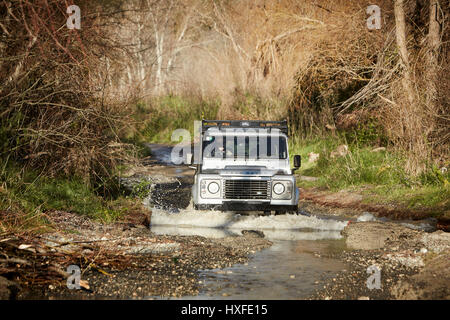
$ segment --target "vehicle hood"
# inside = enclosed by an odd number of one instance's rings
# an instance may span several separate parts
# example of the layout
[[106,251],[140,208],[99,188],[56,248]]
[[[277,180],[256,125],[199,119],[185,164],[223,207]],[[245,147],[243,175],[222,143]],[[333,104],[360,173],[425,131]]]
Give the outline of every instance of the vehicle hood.
[[216,169],[214,173],[216,173],[222,176],[244,176],[271,177],[275,175],[281,175],[291,173],[281,169],[269,169],[265,167],[261,166],[227,166],[223,169]]

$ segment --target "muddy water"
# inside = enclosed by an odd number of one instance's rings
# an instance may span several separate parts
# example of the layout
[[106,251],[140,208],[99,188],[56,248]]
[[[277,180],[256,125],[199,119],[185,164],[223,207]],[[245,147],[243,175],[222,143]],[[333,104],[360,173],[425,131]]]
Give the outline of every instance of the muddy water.
[[217,270],[204,270],[200,272],[200,294],[196,297],[184,297],[188,299],[296,299],[306,298],[314,293],[320,287],[321,281],[331,277],[336,273],[347,267],[337,260],[321,257],[326,253],[334,252],[344,249],[345,245],[339,231],[345,226],[346,222],[329,219],[321,219],[313,216],[293,215],[268,216],[250,215],[241,215],[230,212],[196,211],[189,209],[184,209],[177,213],[170,213],[163,210],[153,210],[152,221],[152,231],[158,234],[199,235],[211,238],[218,238],[241,235],[242,230],[258,230],[263,232],[266,237],[274,243],[271,247],[251,255],[248,263],[235,265],[229,268]]
[[[331,243],[337,240],[326,241],[321,240],[323,247],[318,246],[312,240],[294,241],[284,241],[276,240],[271,247],[253,255],[247,264],[234,266],[223,270],[209,270],[201,273],[202,289],[198,298],[223,299],[299,299],[306,298],[314,293],[320,286],[320,281],[331,277],[340,270],[345,269],[345,265],[332,259],[322,258],[312,254],[322,250],[329,250]],[[316,247],[311,252],[310,247]]]
[[[343,263],[335,259],[325,258],[328,254],[346,249],[345,243],[339,232],[349,223],[345,219],[334,216],[325,216],[312,212],[306,212],[300,209],[298,214],[273,215],[267,216],[256,213],[244,214],[235,212],[201,211],[193,210],[190,195],[194,171],[185,166],[176,166],[171,163],[171,147],[158,145],[149,145],[154,156],[149,164],[148,174],[161,177],[153,187],[147,202],[152,208],[151,231],[157,234],[180,235],[198,235],[210,238],[220,238],[241,235],[243,230],[258,230],[263,232],[265,237],[273,242],[272,247],[252,254],[247,264],[238,264],[226,269],[214,270],[204,270],[200,272],[200,291],[198,296],[183,299],[300,299],[310,296],[323,285],[323,281],[333,277],[338,272],[347,268]],[[428,231],[434,230],[433,221],[396,221],[413,229]],[[368,213],[364,213],[355,220],[359,221],[382,220]]]
[[[258,230],[263,232],[265,237],[274,242],[270,248],[251,254],[248,263],[235,265],[227,269],[206,270],[200,271],[200,294],[194,297],[183,297],[187,299],[297,299],[306,298],[319,289],[321,282],[347,267],[336,259],[323,258],[322,254],[344,249],[344,242],[341,238],[340,232],[348,222],[336,218],[320,217],[310,213],[265,216],[257,213],[241,214],[235,212],[201,211],[194,210],[189,200],[193,171],[185,167],[173,165],[170,160],[171,147],[159,145],[149,145],[153,155],[149,170],[150,174],[163,175],[173,181],[155,185],[147,201],[152,207],[151,231],[157,234],[182,235],[198,235],[210,238],[218,238],[241,235],[242,230]],[[181,192],[186,199],[180,201],[179,196]]]

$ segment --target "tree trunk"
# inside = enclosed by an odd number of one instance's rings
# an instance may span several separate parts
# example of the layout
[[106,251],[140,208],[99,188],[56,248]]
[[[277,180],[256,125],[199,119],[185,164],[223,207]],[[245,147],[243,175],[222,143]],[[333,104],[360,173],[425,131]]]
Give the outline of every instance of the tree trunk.
[[396,41],[403,69],[402,86],[406,101],[400,103],[402,118],[398,120],[402,128],[402,138],[405,144],[404,147],[408,150],[410,155],[407,160],[405,169],[410,173],[416,175],[424,170],[424,159],[427,154],[426,124],[424,123],[423,112],[418,103],[414,89],[414,81],[412,77],[412,72],[409,60],[407,45],[407,35],[405,17],[404,4],[404,0],[395,0],[394,4],[394,8],[396,28]]
[[403,66],[404,72],[402,84],[409,103],[413,108],[415,104],[415,97],[414,93],[408,54],[406,36],[406,31],[405,14],[403,4],[404,0],[395,0],[394,7],[395,18],[396,28],[396,40],[401,59]]
[[438,16],[439,0],[430,0],[429,29],[427,43],[428,47],[426,76],[427,92],[427,105],[431,110],[435,111],[437,96],[438,63],[439,50],[441,45],[440,32],[440,26],[437,18]]
[[157,65],[155,81],[156,81],[155,86],[155,91],[157,94],[161,93],[163,84],[163,65],[164,43],[164,35],[162,32],[160,35],[158,30],[155,30],[156,55],[156,61]]

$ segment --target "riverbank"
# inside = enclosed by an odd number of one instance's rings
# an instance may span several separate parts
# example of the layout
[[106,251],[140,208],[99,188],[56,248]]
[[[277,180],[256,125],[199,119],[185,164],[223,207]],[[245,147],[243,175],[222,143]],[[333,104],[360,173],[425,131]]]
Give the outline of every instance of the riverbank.
[[[52,231],[31,235],[2,235],[0,242],[1,251],[6,257],[0,261],[0,291],[2,299],[14,298],[19,299],[139,299],[196,296],[201,288],[198,270],[227,268],[234,264],[243,264],[248,260],[249,254],[270,246],[271,242],[247,231],[243,236],[226,236],[214,239],[199,236],[157,235],[148,230],[151,220],[150,213],[147,208],[147,213],[136,209],[133,216],[128,212],[124,219],[108,223],[102,222],[83,215],[61,211],[49,211],[42,216]],[[341,260],[350,266],[329,280],[316,284],[322,288],[311,299],[401,299],[406,298],[423,299],[429,296],[436,298],[445,298],[445,290],[440,281],[446,277],[438,273],[433,281],[434,268],[446,270],[445,252],[438,252],[422,242],[421,237],[436,234],[410,229],[421,226],[412,224],[408,227],[384,221],[374,221],[384,226],[380,229],[364,229],[363,235],[349,243],[354,225],[359,226],[353,230],[359,230],[365,223],[351,223],[344,231],[348,248],[329,257]],[[150,195],[143,200],[151,206],[157,206],[164,209],[164,214],[169,215],[187,206],[189,199],[190,172],[184,172],[181,168],[163,165],[159,162],[135,171],[121,182],[138,196]],[[375,220],[382,216],[374,211],[374,215],[367,214],[370,208],[355,205],[363,202],[359,194],[303,189],[299,214],[334,217],[344,225],[347,220]],[[71,264],[81,268],[81,290],[71,290],[67,289],[67,268]],[[381,270],[381,289],[368,289],[366,283],[368,277],[367,268],[374,264],[379,265]],[[417,292],[412,296],[405,296],[405,292],[414,292],[411,287],[431,276],[429,295]],[[380,247],[355,247],[355,243],[366,244],[372,231],[374,243],[383,243]],[[399,244],[379,237],[393,232]],[[421,217],[399,215],[398,218],[417,219]],[[305,221],[306,225],[311,227],[311,221]],[[397,232],[396,225],[403,229]],[[318,256],[326,257],[321,251]]]
[[[198,294],[198,270],[229,267],[233,264],[246,262],[249,254],[271,245],[269,241],[249,233],[241,236],[221,239],[209,239],[197,236],[162,236],[151,233],[145,223],[123,223],[103,224],[82,216],[65,212],[48,213],[48,218],[56,232],[42,234],[35,237],[3,237],[0,241],[1,250],[5,258],[0,260],[0,287],[1,299],[115,299],[192,296]],[[67,289],[68,265],[78,265],[81,270],[81,290]]]
[[[202,286],[198,271],[208,269],[224,269],[236,264],[246,264],[250,255],[273,244],[256,232],[242,232],[241,236],[227,236],[213,239],[200,236],[156,235],[148,229],[149,220],[144,217],[134,217],[133,221],[104,224],[81,215],[64,212],[51,212],[46,216],[54,231],[30,237],[10,236],[0,238],[0,250],[3,255],[0,261],[0,292],[3,299],[155,299],[198,295]],[[351,220],[342,232],[346,245],[345,250],[309,252],[320,259],[338,259],[348,267],[316,284],[320,289],[308,299],[449,299],[450,277],[450,234],[441,231],[429,232],[414,229],[414,225],[407,225],[385,221],[376,221],[376,217],[367,214]],[[81,275],[80,290],[67,289],[67,268],[70,264],[80,266]],[[367,272],[369,267],[380,270],[380,287],[370,289],[366,284],[371,274]],[[314,208],[318,215],[327,215],[325,211]],[[308,207],[303,204],[302,209],[313,210],[313,203]],[[338,210],[335,215],[344,214]]]
[[346,240],[347,250],[333,256],[348,264],[350,269],[338,273],[333,279],[322,284],[322,288],[314,295],[312,299],[357,299],[361,300],[378,299],[413,299],[441,299],[446,300],[450,299],[450,234],[440,231],[429,233],[409,228],[395,223],[375,221],[360,222],[350,223],[342,232]]
[[450,211],[447,206],[410,208],[403,204],[397,201],[389,201],[385,198],[374,202],[370,193],[354,190],[351,191],[343,190],[336,192],[322,188],[314,187],[309,188],[300,188],[300,197],[304,207],[313,206],[315,210],[323,211],[328,214],[337,215],[343,215],[350,218],[361,214],[365,212],[369,212],[377,217],[382,217],[394,220],[421,220],[428,219],[434,222],[437,229],[450,232]]
[[[429,209],[412,209],[395,202],[384,202],[374,203],[367,201],[367,194],[345,191],[335,192],[318,188],[301,188],[300,210],[349,219],[350,222],[341,233],[345,239],[347,250],[328,256],[347,264],[349,268],[340,272],[332,279],[320,284],[321,288],[310,299],[328,300],[333,299],[367,300],[372,299],[413,299],[450,299],[450,249],[449,212]],[[367,283],[375,270],[380,271],[380,286],[370,289]]]

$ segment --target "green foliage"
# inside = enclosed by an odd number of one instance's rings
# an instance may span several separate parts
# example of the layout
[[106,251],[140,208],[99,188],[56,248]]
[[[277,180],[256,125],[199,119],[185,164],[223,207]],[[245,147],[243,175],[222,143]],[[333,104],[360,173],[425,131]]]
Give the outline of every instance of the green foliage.
[[0,210],[8,210],[21,211],[27,214],[35,214],[46,211],[55,210],[67,211],[89,216],[89,217],[107,222],[111,222],[116,220],[122,216],[124,212],[123,208],[114,205],[115,201],[111,200],[107,201],[96,193],[90,184],[81,178],[75,177],[70,178],[64,177],[56,177],[52,178],[36,174],[34,171],[21,169],[17,164],[6,164],[4,162],[0,178],[3,186],[0,195]]
[[409,208],[433,208],[435,209],[433,213],[437,215],[446,210],[450,210],[450,186],[448,185],[427,185],[416,187],[408,187],[400,185],[387,185],[377,186],[368,190],[365,192],[368,196],[366,201],[376,203],[388,203],[392,202],[403,205]]
[[137,105],[136,117],[141,120],[144,119],[138,130],[139,134],[133,139],[148,142],[170,143],[173,131],[177,129],[186,129],[190,131],[192,138],[194,131],[194,121],[204,118],[216,118],[219,106],[218,100],[205,100],[194,97],[166,96],[161,98],[152,100],[146,104],[142,102]]
[[[136,112],[135,116],[137,121],[141,121],[136,135],[129,140],[138,145],[143,142],[166,143],[173,143],[171,136],[175,129],[186,129],[190,131],[192,138],[194,131],[194,121],[204,119],[217,119],[221,101],[217,99],[205,99],[194,96],[174,96],[170,95],[151,100],[148,103],[140,102],[136,105]],[[283,102],[280,100],[272,100],[264,99],[256,95],[247,93],[237,95],[231,107],[232,113],[242,116],[247,119],[266,119],[279,120],[283,117]]]
[[346,131],[341,132],[345,136],[345,140],[352,144],[355,144],[359,146],[377,145],[386,146],[388,142],[388,139],[384,133],[382,127],[375,118],[371,118],[363,122],[358,122],[357,127],[353,129]]
[[[449,178],[447,172],[444,176],[436,167],[431,167],[418,177],[409,176],[404,169],[405,158],[394,152],[383,151],[373,152],[371,147],[360,147],[355,144],[349,145],[349,152],[346,156],[333,158],[330,155],[332,151],[336,149],[338,145],[346,143],[344,140],[327,138],[319,140],[305,141],[301,143],[294,141],[291,145],[291,155],[297,154],[301,154],[304,161],[300,174],[319,177],[323,184],[332,189],[339,189],[347,187],[366,184],[381,185],[402,185],[406,187],[428,185],[444,185]],[[314,152],[320,154],[319,160],[312,164],[307,162],[309,152]]]
[[[369,190],[370,198],[369,202],[395,201],[409,207],[419,207],[450,206],[445,201],[450,198],[450,177],[448,172],[444,174],[437,167],[430,165],[428,169],[416,177],[409,175],[405,170],[405,157],[393,151],[372,152],[373,147],[361,146],[355,143],[349,145],[349,152],[346,156],[333,158],[329,155],[340,145],[346,143],[344,136],[335,138],[329,136],[322,139],[300,141],[295,139],[291,141],[290,152],[291,156],[299,153],[302,157],[302,167],[297,173],[307,176],[313,176],[319,178],[317,182],[299,182],[302,187],[323,187],[335,191],[346,189],[355,190]],[[308,156],[309,152],[320,153],[319,161],[313,163],[308,163]]]
[[327,180],[328,187],[335,189],[353,185],[368,184],[381,184],[397,182],[408,183],[404,173],[400,166],[397,164],[398,160],[386,153],[382,152],[373,153],[366,148],[362,149],[358,149],[350,148],[350,153],[346,156],[333,159],[327,155],[320,157],[317,166],[311,170],[316,175],[322,177]]
[[142,180],[137,184],[133,186],[133,190],[132,191],[131,196],[136,197],[142,199],[146,197],[149,194],[152,182],[147,180]]

